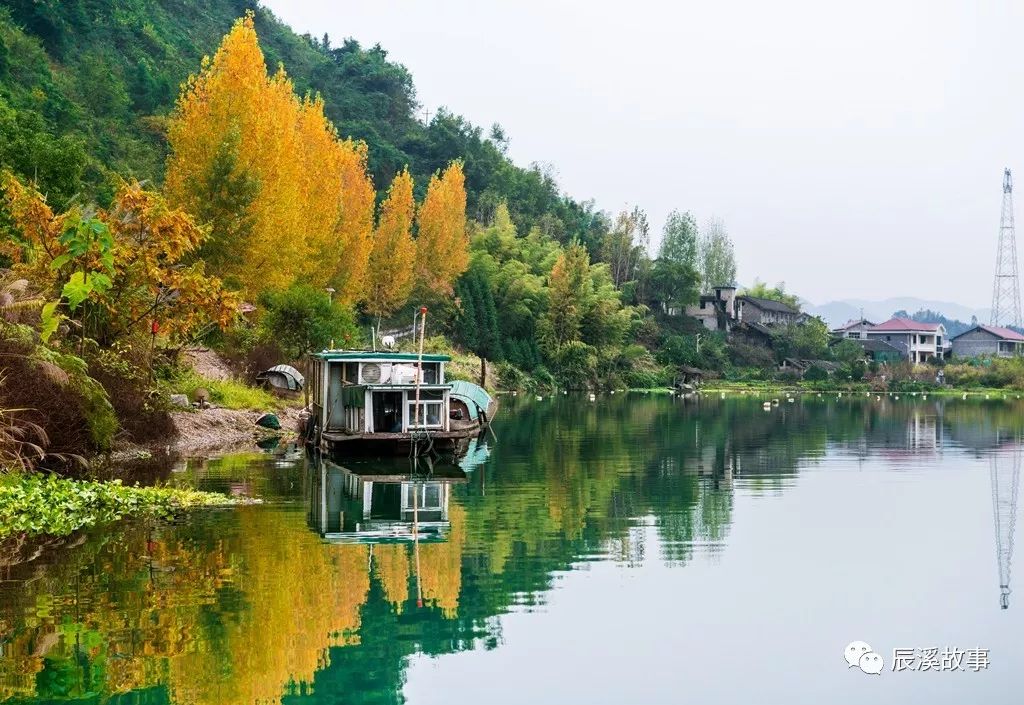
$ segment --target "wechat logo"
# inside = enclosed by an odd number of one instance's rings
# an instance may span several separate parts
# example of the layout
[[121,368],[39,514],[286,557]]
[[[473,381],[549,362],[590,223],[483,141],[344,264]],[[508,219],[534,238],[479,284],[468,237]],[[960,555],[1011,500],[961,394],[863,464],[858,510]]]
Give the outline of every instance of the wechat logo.
[[865,642],[861,641],[854,641],[847,645],[844,651],[844,656],[849,667],[859,667],[865,674],[879,675],[883,669],[883,661],[881,656],[873,650],[871,646]]

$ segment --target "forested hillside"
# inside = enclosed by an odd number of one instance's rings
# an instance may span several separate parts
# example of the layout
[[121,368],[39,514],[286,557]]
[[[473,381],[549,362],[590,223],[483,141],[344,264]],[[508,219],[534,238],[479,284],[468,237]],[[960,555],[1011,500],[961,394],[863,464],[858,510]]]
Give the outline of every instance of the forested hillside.
[[[380,47],[295,34],[255,1],[131,0],[124,2],[11,0],[0,11],[0,167],[9,171],[1,218],[14,244],[6,256],[23,275],[29,262],[51,261],[34,274],[44,307],[44,330],[82,332],[104,344],[127,333],[109,322],[124,314],[143,336],[149,319],[171,333],[158,342],[173,346],[202,335],[237,356],[294,357],[331,340],[357,345],[369,327],[407,321],[409,310],[426,302],[434,312],[432,331],[445,333],[450,343],[502,365],[502,384],[653,385],[671,381],[675,364],[722,365],[724,341],[708,338],[700,348],[679,335],[695,325],[689,318],[664,315],[695,299],[700,288],[736,277],[731,243],[720,222],[701,232],[690,213],[674,213],[665,228],[660,256],[650,257],[650,224],[637,206],[613,216],[564,195],[548,172],[514,164],[506,155],[507,139],[499,125],[486,131],[443,109],[423,122],[411,74]],[[188,223],[185,249],[174,255],[207,289],[163,299],[178,284],[170,268],[146,281],[156,301],[147,308],[142,292],[128,313],[111,303],[107,279],[123,273],[95,268],[87,235],[80,234],[80,253],[52,254],[69,222],[119,233],[128,225],[124,215],[159,219],[164,208],[180,208]],[[244,326],[224,325],[230,305],[244,300],[258,304]],[[144,217],[126,202],[125,185],[147,191]],[[189,309],[188,328],[176,322],[191,295],[208,305]]]
[[514,166],[505,156],[500,127],[486,132],[451,113],[439,112],[425,125],[417,103],[412,75],[405,67],[390,61],[383,47],[361,47],[357,42],[296,35],[254,0],[4,0],[0,10],[0,161],[26,177],[36,179],[52,204],[61,207],[75,194],[109,203],[114,175],[162,184],[166,153],[166,121],[183,83],[216,48],[235,20],[251,9],[269,71],[283,64],[299,95],[316,91],[323,97],[325,113],[343,135],[367,143],[369,173],[381,193],[407,164],[421,196],[430,175],[458,157],[464,161],[469,217],[488,222],[500,200],[507,200],[514,223],[524,232],[535,224],[564,242],[576,236],[586,240],[589,227],[603,227],[592,207],[562,197],[553,179],[539,170]]

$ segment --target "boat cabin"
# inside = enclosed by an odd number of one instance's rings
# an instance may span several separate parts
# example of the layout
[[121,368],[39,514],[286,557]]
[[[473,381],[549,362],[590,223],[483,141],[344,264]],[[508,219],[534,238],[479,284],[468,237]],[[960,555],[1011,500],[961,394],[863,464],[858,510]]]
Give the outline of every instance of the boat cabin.
[[451,360],[447,355],[388,352],[329,350],[311,355],[308,385],[311,393],[310,417],[307,438],[325,450],[379,450],[402,452],[428,438],[427,447],[438,450],[459,450],[464,441],[479,433],[491,419],[496,410],[496,403],[485,390],[471,382],[459,381],[450,384],[446,378],[445,365]]
[[[444,355],[422,355],[422,374],[419,375],[418,355],[405,353],[384,353],[349,351],[326,351],[312,356],[310,379],[313,414],[324,433],[363,434],[384,434],[407,433],[420,429],[448,430],[450,385],[445,383],[445,364],[450,358]],[[417,419],[415,404],[417,377],[419,381],[420,412]]]

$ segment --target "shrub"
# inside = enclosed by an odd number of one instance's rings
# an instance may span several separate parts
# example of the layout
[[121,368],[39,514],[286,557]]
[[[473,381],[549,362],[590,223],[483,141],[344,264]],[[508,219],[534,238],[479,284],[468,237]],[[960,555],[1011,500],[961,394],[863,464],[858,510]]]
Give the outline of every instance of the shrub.
[[0,389],[0,406],[9,409],[25,409],[20,418],[44,429],[49,441],[48,451],[56,456],[82,456],[109,449],[118,428],[118,420],[103,387],[89,375],[85,361],[78,357],[39,345],[32,330],[24,325],[3,325],[0,329],[0,354],[3,358],[8,380]]
[[157,393],[155,384],[151,384],[148,370],[138,358],[137,349],[122,347],[118,350],[104,349],[91,356],[89,367],[91,376],[101,384],[110,400],[122,428],[136,443],[147,443],[171,437],[174,433],[174,426],[170,416],[166,397]]
[[829,375],[828,371],[821,367],[816,365],[813,365],[804,372],[804,380],[811,382],[825,381],[829,379]]

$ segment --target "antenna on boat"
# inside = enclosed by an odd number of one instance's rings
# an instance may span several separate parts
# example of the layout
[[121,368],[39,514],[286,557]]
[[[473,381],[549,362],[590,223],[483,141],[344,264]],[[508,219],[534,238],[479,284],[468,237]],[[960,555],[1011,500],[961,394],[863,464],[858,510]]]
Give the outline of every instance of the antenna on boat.
[[420,389],[422,378],[422,367],[425,329],[425,322],[427,311],[427,307],[423,306],[419,309],[421,323],[419,340],[417,364],[417,371],[415,391],[415,422],[417,429],[421,428],[420,416],[421,412],[420,400],[421,398]]

